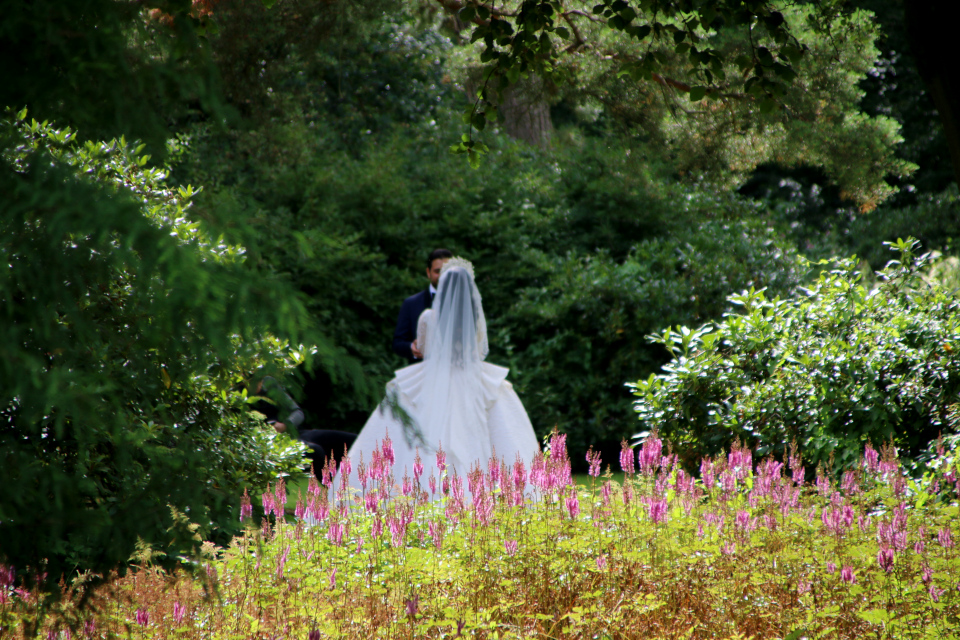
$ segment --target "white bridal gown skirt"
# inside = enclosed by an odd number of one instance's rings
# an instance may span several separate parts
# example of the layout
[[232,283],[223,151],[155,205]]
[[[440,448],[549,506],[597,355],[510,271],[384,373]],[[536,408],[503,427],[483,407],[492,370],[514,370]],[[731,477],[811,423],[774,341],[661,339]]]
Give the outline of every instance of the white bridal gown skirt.
[[[457,433],[455,429],[447,429],[447,433],[455,433],[453,442],[444,442],[440,435],[423,433],[423,444],[406,433],[402,424],[384,402],[371,415],[348,453],[351,465],[349,485],[356,489],[362,489],[357,470],[361,459],[369,470],[374,450],[380,449],[385,438],[390,437],[395,458],[392,471],[395,485],[401,487],[405,473],[413,480],[415,459],[418,452],[424,469],[420,484],[426,491],[431,473],[439,477],[436,454],[439,444],[446,454],[447,470],[465,477],[472,467],[478,463],[486,472],[489,459],[494,455],[511,466],[519,457],[528,473],[540,448],[528,416],[511,383],[505,379],[509,369],[483,362],[482,366],[484,394],[486,398],[486,433]],[[418,363],[396,371],[396,377],[387,384],[387,394],[393,396],[411,415],[423,381],[423,363]],[[340,487],[340,477],[333,486]]]

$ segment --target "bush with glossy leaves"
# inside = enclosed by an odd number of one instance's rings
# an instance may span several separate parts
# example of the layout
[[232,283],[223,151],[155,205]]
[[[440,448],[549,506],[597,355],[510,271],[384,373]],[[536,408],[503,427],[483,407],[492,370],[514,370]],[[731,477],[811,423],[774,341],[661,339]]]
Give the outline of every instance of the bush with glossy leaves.
[[809,470],[823,463],[834,473],[853,466],[865,443],[894,442],[906,457],[917,456],[932,439],[957,430],[960,383],[960,303],[951,292],[924,277],[931,255],[915,256],[916,240],[892,243],[902,256],[879,273],[876,288],[866,287],[855,260],[839,260],[809,288],[794,298],[769,297],[759,288],[729,297],[740,309],[719,322],[692,329],[677,326],[651,338],[671,351],[674,357],[663,372],[634,383],[635,408],[645,429],[659,431],[687,461],[713,455],[740,439],[762,455],[785,456],[791,443],[796,443]]

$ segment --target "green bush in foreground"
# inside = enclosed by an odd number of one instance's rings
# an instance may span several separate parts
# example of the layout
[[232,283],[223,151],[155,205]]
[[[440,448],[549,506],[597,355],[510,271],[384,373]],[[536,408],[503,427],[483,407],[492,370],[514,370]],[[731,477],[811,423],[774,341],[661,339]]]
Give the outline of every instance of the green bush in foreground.
[[235,530],[237,502],[245,486],[265,486],[269,479],[302,466],[302,445],[277,436],[247,411],[237,381],[259,366],[292,367],[305,356],[269,335],[308,339],[309,320],[293,294],[245,265],[242,248],[209,237],[187,213],[191,188],[173,189],[164,183],[165,172],[125,140],[80,143],[75,131],[27,120],[25,112],[0,121],[0,353],[0,487],[0,561],[32,566],[51,583],[89,570],[91,579],[126,564],[140,544],[171,554],[190,554],[217,529]]
[[922,274],[931,257],[914,257],[914,241],[897,241],[902,258],[878,274],[881,281],[873,290],[865,286],[854,260],[840,261],[832,271],[824,272],[803,297],[768,300],[762,291],[751,290],[729,298],[743,310],[695,330],[682,327],[652,337],[672,351],[674,360],[663,368],[666,372],[632,384],[637,397],[635,407],[643,424],[672,443],[690,462],[718,452],[738,438],[761,454],[784,458],[792,441],[798,445],[810,470],[823,462],[836,474],[854,465],[865,443],[894,441],[911,459],[941,433],[955,432],[960,421],[960,301],[947,289],[927,283]]
[[[906,481],[890,447],[881,454],[871,448],[836,486],[824,475],[805,485],[801,461],[794,455],[786,465],[767,458],[755,466],[750,451],[737,447],[729,455],[703,461],[700,480],[681,470],[676,455],[664,456],[660,439],[649,438],[638,455],[626,448],[620,458],[627,477],[622,486],[597,478],[591,490],[572,484],[563,436],[554,436],[548,453],[526,470],[520,465],[476,469],[464,479],[428,462],[428,470],[389,470],[389,445],[368,465],[366,491],[360,496],[313,487],[297,504],[297,521],[254,524],[219,559],[208,562],[205,582],[147,570],[125,577],[112,593],[96,596],[92,612],[65,607],[59,614],[39,621],[35,595],[4,588],[0,624],[9,629],[29,622],[50,638],[65,637],[68,625],[80,637],[189,638],[655,638],[952,638],[960,608],[956,461],[944,466],[925,487]],[[287,495],[281,486],[261,498],[266,510],[274,512]],[[599,475],[600,460],[592,459],[591,475]]]

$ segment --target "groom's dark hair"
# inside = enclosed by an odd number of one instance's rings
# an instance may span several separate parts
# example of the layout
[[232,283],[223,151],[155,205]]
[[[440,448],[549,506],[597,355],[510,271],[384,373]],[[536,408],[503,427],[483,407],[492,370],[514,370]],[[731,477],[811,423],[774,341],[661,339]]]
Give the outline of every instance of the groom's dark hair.
[[431,252],[427,259],[426,266],[429,270],[435,260],[440,259],[448,259],[453,257],[453,253],[447,249],[439,248]]

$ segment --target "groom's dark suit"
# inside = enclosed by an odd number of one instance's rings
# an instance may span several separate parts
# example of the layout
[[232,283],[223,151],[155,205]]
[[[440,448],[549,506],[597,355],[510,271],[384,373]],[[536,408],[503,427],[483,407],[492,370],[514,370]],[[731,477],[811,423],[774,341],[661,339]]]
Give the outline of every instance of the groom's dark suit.
[[423,311],[431,307],[432,301],[432,296],[429,288],[405,299],[402,304],[393,339],[393,348],[396,353],[413,363],[417,361],[413,356],[411,349],[411,344],[416,338],[418,320]]

